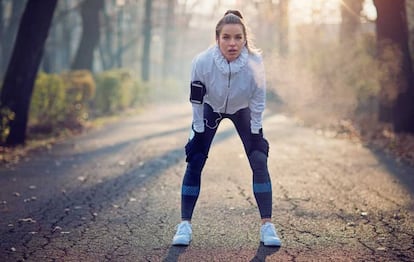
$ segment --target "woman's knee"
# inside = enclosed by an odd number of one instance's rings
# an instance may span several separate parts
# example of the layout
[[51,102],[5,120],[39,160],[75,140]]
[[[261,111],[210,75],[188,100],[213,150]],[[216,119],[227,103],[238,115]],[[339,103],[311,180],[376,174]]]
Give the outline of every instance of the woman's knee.
[[205,154],[198,152],[200,153],[196,153],[190,156],[187,156],[188,161],[188,168],[193,172],[197,172],[195,173],[201,172],[205,164],[207,157]]
[[251,167],[254,170],[252,171],[258,170],[267,169],[267,155],[263,152],[255,150],[256,151],[251,152],[248,157]]

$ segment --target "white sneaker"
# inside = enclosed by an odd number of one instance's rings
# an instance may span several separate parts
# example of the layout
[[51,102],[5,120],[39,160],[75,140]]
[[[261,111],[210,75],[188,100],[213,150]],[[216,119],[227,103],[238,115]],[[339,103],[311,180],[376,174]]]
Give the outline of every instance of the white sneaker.
[[270,223],[271,222],[266,222],[265,224],[261,226],[260,235],[260,241],[266,246],[272,246],[279,247],[281,246],[281,242],[280,239],[277,234],[274,224]]
[[189,245],[190,242],[192,238],[192,228],[191,224],[187,221],[184,221],[177,225],[177,231],[173,239],[172,245],[185,245],[185,246]]

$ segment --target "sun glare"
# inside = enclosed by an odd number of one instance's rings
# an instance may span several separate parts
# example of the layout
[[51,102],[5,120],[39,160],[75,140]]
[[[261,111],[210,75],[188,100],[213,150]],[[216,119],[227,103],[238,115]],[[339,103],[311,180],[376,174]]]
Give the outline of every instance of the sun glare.
[[311,23],[340,23],[340,10],[339,8],[340,0],[328,0],[330,1],[322,0],[291,0],[290,11],[290,15],[292,23],[296,24]]
[[[322,23],[333,24],[341,22],[340,5],[342,4],[342,0],[291,0],[290,5],[290,15],[292,24],[315,23]],[[365,0],[363,6],[363,16],[365,16],[370,20],[374,20],[376,17],[376,10],[373,4],[373,0]]]
[[[336,24],[341,23],[341,13],[340,8],[343,0],[289,0],[289,16],[291,25],[306,24]],[[214,1],[180,0],[180,2],[185,3],[191,10],[194,14],[198,14],[206,16],[210,19],[215,19],[221,15],[226,9],[240,9],[244,13],[251,11],[252,5],[246,5],[247,0],[218,0]],[[365,16],[369,20],[376,20],[376,10],[372,0],[364,0],[363,8],[361,18],[363,22]],[[278,1],[274,0],[272,1],[276,2]]]

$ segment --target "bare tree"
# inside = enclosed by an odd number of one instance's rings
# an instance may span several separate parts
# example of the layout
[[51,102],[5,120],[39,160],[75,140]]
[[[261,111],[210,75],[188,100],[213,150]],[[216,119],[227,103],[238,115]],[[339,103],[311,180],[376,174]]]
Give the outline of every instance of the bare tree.
[[[4,15],[4,9],[3,4],[4,6],[4,1],[2,0],[0,0],[0,38],[1,40],[4,39],[4,29],[5,25],[4,20],[5,22]],[[3,61],[4,57],[3,50],[3,41],[0,41],[0,61]],[[2,65],[0,65],[0,76],[1,77],[3,70],[1,70],[2,69]]]
[[144,28],[144,41],[142,57],[142,76],[141,76],[143,81],[149,81],[150,77],[150,57],[151,47],[150,49],[152,34],[152,0],[145,0],[145,7]]
[[85,0],[80,7],[80,11],[82,19],[82,34],[79,46],[74,60],[72,65],[72,69],[87,69],[92,71],[93,63],[94,51],[97,46],[99,42],[100,36],[100,12],[104,5],[104,1],[100,0]]
[[0,27],[2,32],[0,36],[1,45],[1,49],[0,54],[1,54],[0,65],[0,75],[2,75],[6,70],[10,57],[18,28],[19,22],[20,19],[25,6],[26,0],[12,1],[6,1],[2,0],[0,3],[1,7],[4,8],[7,2],[11,6],[11,14],[10,18],[6,20],[6,19],[3,15],[4,10],[1,10],[0,21]]
[[163,77],[166,78],[171,75],[171,71],[173,67],[172,62],[174,60],[173,56],[176,43],[175,32],[175,12],[177,0],[167,0],[167,13],[165,21],[164,34],[164,39],[163,62]]
[[71,64],[71,60],[75,52],[74,44],[74,35],[81,31],[80,30],[78,11],[81,0],[60,0],[57,5],[54,17],[47,42],[46,41],[45,51],[42,63],[42,70],[46,72],[57,73],[70,68]]
[[[391,58],[396,65],[390,70],[394,70],[392,78],[396,80],[392,83],[388,82],[383,84],[380,97],[380,120],[387,121],[392,123],[396,132],[410,132],[414,133],[414,79],[412,63],[409,50],[408,41],[408,30],[405,4],[405,0],[396,0],[392,1],[386,0],[373,0],[377,10],[376,30],[377,34],[377,45],[379,58],[388,63],[390,59],[390,50],[393,50]],[[390,95],[390,87],[393,89],[391,93],[395,95]]]
[[[20,23],[16,41],[5,77],[0,99],[0,119],[3,123],[4,119],[9,119],[9,124],[10,130],[5,143],[8,146],[13,146],[25,143],[29,107],[35,79],[43,53],[44,46],[49,30],[57,2],[57,0],[45,0],[41,1],[35,0],[29,0],[26,6]],[[8,111],[15,116],[10,117]],[[0,130],[2,134],[5,130]]]

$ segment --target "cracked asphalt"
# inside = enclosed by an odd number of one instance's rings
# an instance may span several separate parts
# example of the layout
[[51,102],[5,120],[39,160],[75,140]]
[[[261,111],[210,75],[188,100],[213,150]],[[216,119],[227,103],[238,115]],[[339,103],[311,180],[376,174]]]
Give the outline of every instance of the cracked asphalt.
[[267,248],[259,244],[259,215],[253,195],[251,173],[239,139],[230,122],[224,119],[214,142],[202,178],[201,194],[193,218],[193,241],[189,247],[172,247],[170,243],[180,218],[180,186],[185,167],[183,148],[187,140],[191,118],[190,103],[153,105],[150,110],[131,116],[97,130],[60,142],[47,149],[38,150],[13,167],[0,169],[0,261],[414,261],[414,168],[358,143],[336,138],[300,125],[292,119],[270,110],[265,115],[264,130],[271,147],[269,163],[273,189],[273,220],[282,240],[282,248]]

